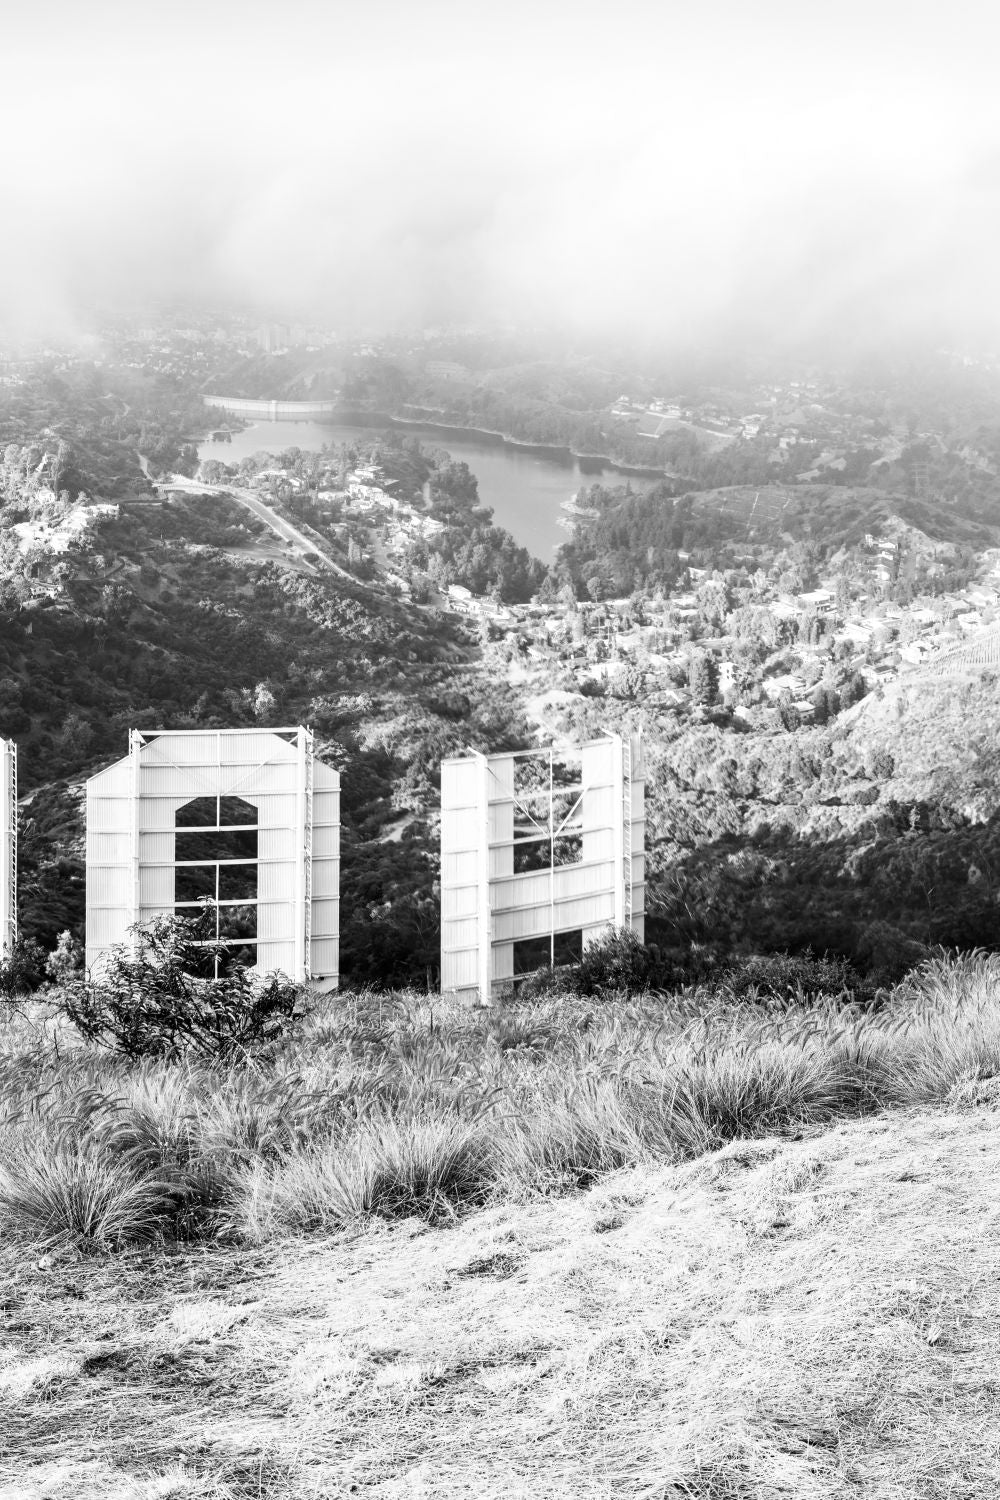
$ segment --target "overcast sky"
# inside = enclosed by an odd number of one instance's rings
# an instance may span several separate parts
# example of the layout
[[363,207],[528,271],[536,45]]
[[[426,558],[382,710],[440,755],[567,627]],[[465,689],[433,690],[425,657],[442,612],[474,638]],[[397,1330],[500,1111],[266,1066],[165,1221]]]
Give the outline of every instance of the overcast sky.
[[351,328],[490,318],[558,324],[585,334],[622,331],[673,342],[773,335],[793,341],[846,333],[871,342],[909,335],[1000,344],[1000,89],[1000,8],[973,3],[719,0],[712,4],[513,0],[281,0],[169,0],[30,0],[4,15],[1,88],[3,231],[0,240],[0,320],[78,319],[95,299],[110,304],[187,294],[254,301],[263,312],[313,314]]

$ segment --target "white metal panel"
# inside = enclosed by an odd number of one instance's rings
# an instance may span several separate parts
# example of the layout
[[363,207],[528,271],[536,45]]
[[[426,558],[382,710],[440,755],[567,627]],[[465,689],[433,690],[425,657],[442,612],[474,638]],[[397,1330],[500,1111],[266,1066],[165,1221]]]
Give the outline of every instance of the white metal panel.
[[478,917],[477,916],[451,920],[442,927],[442,939],[450,952],[477,949],[478,932],[479,928]]
[[[96,964],[137,918],[140,895],[142,916],[174,910],[177,809],[195,797],[240,796],[256,808],[258,835],[258,969],[279,968],[297,979],[307,975],[306,931],[310,917],[322,952],[323,978],[335,978],[339,929],[339,773],[312,760],[312,737],[304,730],[255,730],[140,732],[131,737],[134,753],[88,781],[88,964]],[[314,875],[319,901],[303,905],[303,861],[314,840],[317,863]],[[313,797],[306,794],[311,771]]]
[[92,870],[103,866],[114,867],[127,863],[131,838],[127,829],[122,829],[114,832],[96,833],[89,830],[86,842],[86,863],[88,874]]
[[125,906],[130,898],[128,866],[122,864],[105,866],[87,866],[88,880],[92,868],[97,882],[95,897],[96,904],[109,909],[115,909]]
[[441,839],[442,849],[450,853],[476,849],[481,841],[481,836],[476,824],[475,809],[443,809],[441,816]]
[[339,823],[314,825],[313,836],[313,854],[314,860],[319,860],[339,857],[340,827]]
[[314,901],[326,897],[339,898],[340,882],[340,866],[339,859],[333,858],[318,859],[314,857],[312,876],[312,896]]
[[477,913],[479,895],[478,888],[474,886],[456,886],[448,888],[442,886],[440,907],[441,921],[463,918]]
[[475,947],[450,954],[449,977],[449,990],[478,987],[478,954]]
[[311,976],[315,981],[339,976],[339,939],[331,937],[313,937],[311,944]]
[[476,804],[479,770],[478,763],[474,760],[449,760],[442,767],[441,798],[441,812],[457,808],[474,808]]
[[159,830],[155,832],[140,831],[138,842],[140,865],[173,865],[175,857],[175,839],[173,827],[168,830]]
[[477,856],[474,850],[462,853],[450,853],[442,850],[441,859],[441,879],[442,889],[452,886],[468,885],[475,888],[477,884]]
[[282,860],[261,860],[257,864],[257,901],[274,901],[291,903],[294,899],[295,861],[290,859]]
[[[254,788],[244,788],[240,795],[249,800],[257,807],[257,825],[263,829],[296,829],[297,802],[296,789],[293,787],[285,793],[261,792]],[[287,768],[282,768],[283,774],[287,777]]]
[[298,856],[302,845],[302,832],[294,827],[277,827],[271,826],[260,830],[258,846],[258,859],[264,863],[279,860],[294,862]]
[[278,971],[292,979],[296,978],[296,970],[299,966],[299,949],[293,940],[283,941],[258,941],[256,969],[264,975]]
[[487,758],[488,781],[487,779],[488,799],[491,803],[497,800],[507,801],[514,795],[515,783],[515,759],[512,755],[500,753]]
[[130,803],[128,797],[104,796],[94,799],[93,812],[89,822],[89,830],[93,832],[102,832],[129,828]]
[[12,947],[17,937],[17,747],[14,741],[0,740],[0,955]]
[[99,906],[88,906],[87,917],[87,967],[94,967],[113,945],[126,942],[129,924],[128,913],[124,905],[110,909]]
[[[552,752],[540,752],[534,776],[520,774],[521,756],[470,757],[442,763],[441,882],[442,926],[441,988],[464,993],[471,984],[486,1001],[490,983],[512,974],[514,941],[580,930],[593,934],[627,914],[635,927],[640,923],[644,897],[644,811],[640,741],[636,737],[626,746],[618,735],[610,735],[579,748],[581,786],[572,821],[582,836],[581,859],[572,864],[514,875],[515,807],[526,808],[543,834],[549,824],[549,786],[546,771]],[[552,818],[558,823],[565,815],[567,793],[555,783]],[[484,942],[488,955],[488,981],[483,976]],[[539,854],[548,858],[547,839],[541,839]],[[484,777],[488,812],[483,816]],[[573,752],[559,752],[556,759],[570,758]],[[542,791],[516,791],[521,785]]]
[[140,903],[143,907],[152,906],[171,910],[175,902],[175,877],[173,865],[168,863],[155,865],[140,863],[139,878]]
[[491,955],[491,979],[495,982],[507,981],[513,978],[514,972],[514,955],[512,943],[505,943],[493,947]]
[[505,803],[491,803],[489,810],[489,836],[490,843],[506,843],[514,838],[514,803],[510,801]]
[[557,902],[576,898],[612,889],[615,876],[614,868],[611,861],[604,861],[591,865],[577,865],[557,868],[554,874],[554,895]]
[[313,932],[315,937],[326,939],[337,937],[339,933],[339,898],[313,899],[312,906],[312,912]]

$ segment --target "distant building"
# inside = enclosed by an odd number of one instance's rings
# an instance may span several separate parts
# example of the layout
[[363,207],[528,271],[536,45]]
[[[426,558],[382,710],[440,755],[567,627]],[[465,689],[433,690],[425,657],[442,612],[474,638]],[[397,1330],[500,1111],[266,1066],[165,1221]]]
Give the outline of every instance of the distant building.
[[433,360],[427,362],[425,366],[425,373],[432,378],[447,381],[461,381],[469,378],[469,372],[466,366],[458,362],[452,361]]
[[804,592],[798,595],[798,601],[801,607],[807,611],[822,615],[826,615],[833,612],[835,601],[835,595],[829,590],[820,588],[812,591]]
[[284,325],[272,324],[266,324],[259,327],[256,332],[256,340],[258,348],[268,353],[275,353],[287,348],[289,340],[289,331]]

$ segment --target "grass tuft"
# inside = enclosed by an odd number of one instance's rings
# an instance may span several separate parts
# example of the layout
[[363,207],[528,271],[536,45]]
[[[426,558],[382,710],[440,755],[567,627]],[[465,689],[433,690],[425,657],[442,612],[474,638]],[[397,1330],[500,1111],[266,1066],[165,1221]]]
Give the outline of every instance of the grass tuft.
[[6,1124],[0,1116],[0,1230],[23,1239],[65,1236],[95,1247],[151,1238],[241,1237],[255,1243],[289,1232],[343,1227],[368,1217],[440,1219],[489,1199],[586,1187],[607,1173],[638,1165],[691,1159],[725,1144],[875,1111],[990,1098],[1000,1069],[1000,956],[977,953],[930,960],[871,1008],[826,999],[759,1003],[755,989],[597,1000],[576,996],[515,999],[491,1011],[469,1010],[436,996],[330,996],[274,1056],[241,1064],[156,1058],[134,1062],[106,1049],[59,1038],[49,1023],[9,1025],[1,1055]]

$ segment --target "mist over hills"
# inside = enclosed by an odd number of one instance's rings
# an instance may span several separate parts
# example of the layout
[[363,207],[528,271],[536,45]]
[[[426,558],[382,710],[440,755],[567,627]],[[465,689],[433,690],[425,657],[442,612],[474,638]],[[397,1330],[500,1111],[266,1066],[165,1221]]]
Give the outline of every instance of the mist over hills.
[[[290,551],[233,497],[156,492],[146,474],[198,464],[191,440],[211,420],[185,380],[69,361],[60,371],[39,367],[2,398],[5,502],[0,599],[0,728],[21,745],[23,930],[46,945],[83,922],[81,787],[84,776],[123,753],[128,727],[310,722],[321,754],[344,772],[344,978],[423,983],[437,968],[437,774],[442,755],[591,737],[614,725],[645,730],[649,782],[649,939],[678,974],[752,950],[830,950],[877,974],[897,973],[935,944],[994,945],[998,894],[997,676],[991,655],[890,681],[879,661],[932,626],[943,659],[962,645],[950,600],[975,591],[999,538],[989,473],[937,450],[878,470],[879,484],[772,483],[687,491],[670,482],[636,496],[625,482],[590,486],[585,511],[553,566],[533,571],[479,505],[474,476],[401,432],[373,434],[366,448],[322,459],[334,472],[374,455],[417,502],[429,483],[434,531],[405,549],[390,588],[381,563],[355,562],[358,578],[318,573],[302,552]],[[352,542],[312,506],[303,455],[291,449],[260,494],[348,563]],[[452,579],[506,600],[507,624],[458,617],[427,602]],[[836,638],[832,622],[782,603],[825,578],[841,618],[856,615],[854,646]],[[956,503],[914,493],[910,463],[924,463],[930,486],[955,484]],[[75,512],[89,519],[77,538],[56,544]],[[352,522],[362,559],[377,534]],[[228,482],[247,485],[266,454]],[[737,462],[761,463],[745,439]],[[62,482],[85,489],[81,511]],[[726,662],[734,690],[715,681]]]
[[[18,148],[5,160],[8,215],[20,228],[2,247],[2,321],[13,328],[84,329],[94,305],[136,306],[152,298],[237,299],[290,316],[317,315],[351,331],[502,320],[568,333],[677,347],[879,348],[913,339],[995,341],[1000,330],[990,250],[997,226],[997,155],[1000,133],[988,61],[997,53],[997,21],[980,7],[961,4],[947,28],[932,5],[840,6],[837,21],[773,0],[753,12],[729,1],[707,15],[626,0],[610,25],[602,7],[509,5],[496,14],[438,0],[413,11],[384,1],[353,11],[297,0],[279,14],[261,3],[178,6],[156,30],[113,0],[75,16],[48,1],[14,15],[5,40],[10,72],[0,124]],[[36,80],[44,69],[47,109],[36,108]]]

